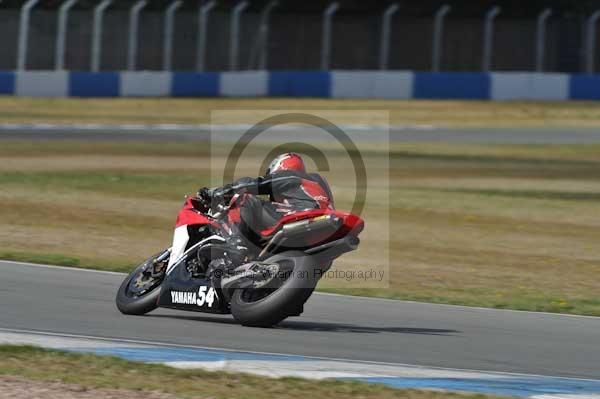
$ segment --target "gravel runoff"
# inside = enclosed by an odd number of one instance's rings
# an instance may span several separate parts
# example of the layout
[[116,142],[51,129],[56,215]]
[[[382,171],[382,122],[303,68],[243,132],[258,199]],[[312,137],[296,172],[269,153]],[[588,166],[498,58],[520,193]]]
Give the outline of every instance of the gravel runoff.
[[123,389],[89,388],[76,384],[69,384],[58,381],[36,381],[14,376],[0,376],[0,399],[109,399],[176,399],[176,396],[169,394],[152,391],[139,391]]

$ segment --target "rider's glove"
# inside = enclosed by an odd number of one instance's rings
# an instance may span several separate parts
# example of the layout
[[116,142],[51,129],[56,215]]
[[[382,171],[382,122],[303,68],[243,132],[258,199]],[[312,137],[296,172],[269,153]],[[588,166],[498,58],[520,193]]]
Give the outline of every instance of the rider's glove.
[[230,199],[233,192],[232,186],[230,183],[219,188],[212,190],[210,194],[212,199],[221,202],[226,202],[224,201]]
[[198,191],[197,196],[203,201],[206,206],[214,210],[212,211],[217,211],[220,206],[226,205],[231,198],[233,192],[231,183],[222,187],[211,189],[204,187]]
[[202,187],[204,188],[200,188],[197,193],[197,197],[198,197],[206,201],[210,201],[212,197],[212,190],[206,187]]

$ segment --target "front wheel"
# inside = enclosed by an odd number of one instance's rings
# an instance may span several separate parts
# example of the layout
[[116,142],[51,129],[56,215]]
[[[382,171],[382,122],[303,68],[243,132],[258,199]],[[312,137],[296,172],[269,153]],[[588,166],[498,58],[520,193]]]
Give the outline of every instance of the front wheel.
[[130,274],[125,279],[122,283],[116,295],[116,305],[121,313],[129,315],[143,315],[157,308],[157,303],[160,293],[160,288],[169,259],[168,249],[150,258],[140,265]]
[[315,274],[315,266],[313,258],[300,251],[288,251],[274,256],[264,261],[264,263],[275,263],[279,265],[279,270],[284,272],[278,278],[280,284],[266,288],[236,289],[231,296],[231,312],[236,321],[246,326],[263,327],[270,327],[277,324],[288,317],[298,315],[302,312],[304,304],[311,295],[319,279]]

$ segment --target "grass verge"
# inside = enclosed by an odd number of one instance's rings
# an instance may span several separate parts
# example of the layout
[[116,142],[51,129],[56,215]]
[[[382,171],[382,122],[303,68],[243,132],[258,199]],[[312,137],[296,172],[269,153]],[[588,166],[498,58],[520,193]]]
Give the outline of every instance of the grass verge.
[[[249,110],[262,109],[277,110],[316,109],[332,112],[354,110],[389,110],[392,124],[419,124],[451,126],[496,127],[536,127],[569,126],[596,127],[600,125],[600,104],[596,102],[570,101],[566,102],[520,102],[404,100],[310,99],[295,98],[289,99],[258,98],[248,99],[225,98],[217,99],[175,99],[163,98],[143,99],[137,98],[97,99],[41,98],[0,97],[0,123],[149,123],[209,123],[211,110]],[[343,116],[347,123],[370,123],[359,113],[352,117]]]
[[379,385],[345,381],[318,381],[295,378],[283,378],[273,379],[249,375],[197,370],[180,370],[160,365],[154,365],[128,361],[113,357],[61,352],[28,346],[0,345],[0,375],[20,376],[30,380],[57,381],[77,384],[84,387],[166,392],[182,398],[241,398],[245,399],[260,398],[280,398],[284,399],[305,398],[308,391],[313,397],[342,398],[391,398],[418,399],[492,399],[493,396],[460,394],[411,390],[398,390]]

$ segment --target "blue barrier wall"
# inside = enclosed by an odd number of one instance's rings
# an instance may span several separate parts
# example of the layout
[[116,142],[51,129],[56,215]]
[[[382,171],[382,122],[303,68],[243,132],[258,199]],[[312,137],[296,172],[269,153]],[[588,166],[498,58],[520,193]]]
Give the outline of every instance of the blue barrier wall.
[[9,72],[0,72],[0,94],[5,95],[3,94],[7,94],[9,95],[14,93],[15,89],[15,77],[13,73]]
[[272,96],[291,97],[330,97],[331,85],[330,73],[318,71],[313,72],[289,71],[281,72],[270,72],[268,79],[268,95]]
[[600,76],[596,75],[573,75],[570,77],[569,98],[573,99],[592,100],[600,100]]
[[182,97],[212,97],[221,96],[244,97],[265,97],[374,98],[531,100],[600,100],[600,75],[573,75],[553,73],[507,72],[477,73],[465,73],[451,72],[439,73],[399,71],[268,71],[212,72],[160,72],[154,71],[98,72],[32,71],[0,72],[0,95],[34,96],[115,97],[165,96]]
[[175,72],[172,74],[171,89],[171,95],[177,97],[192,97],[197,96],[210,97],[219,96],[219,91],[220,81],[218,73],[210,72],[204,73],[182,72]]
[[415,74],[413,97],[427,99],[488,99],[490,95],[490,75],[481,73],[424,73],[420,72]]
[[69,96],[84,97],[110,97],[119,96],[119,87],[120,85],[119,74],[115,72],[101,72],[97,73],[85,72],[71,72],[69,75],[69,88],[68,90]]

